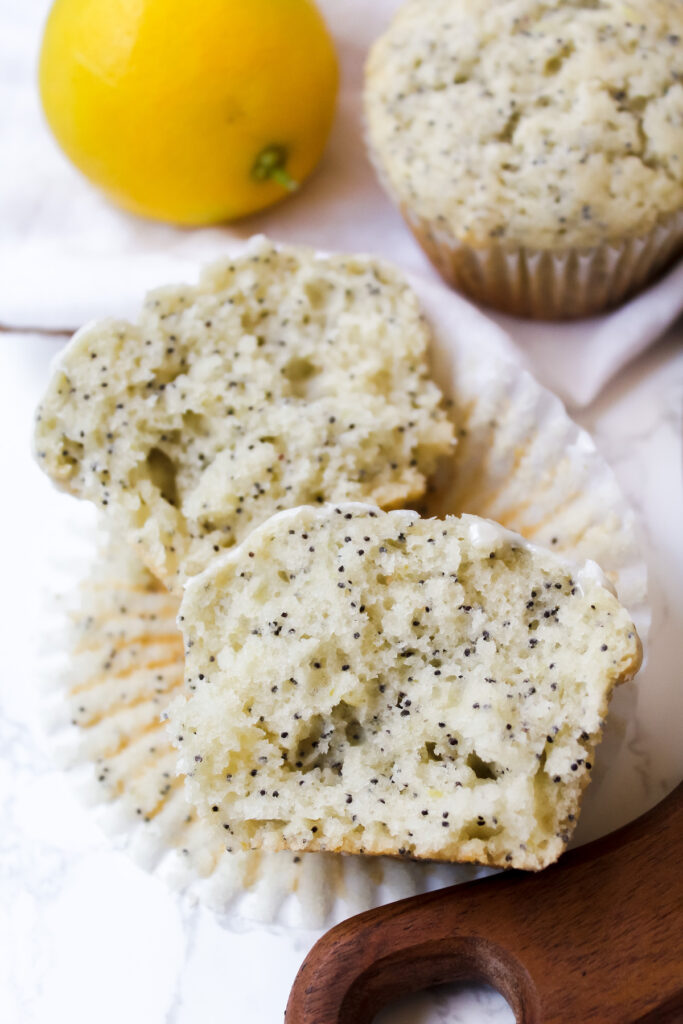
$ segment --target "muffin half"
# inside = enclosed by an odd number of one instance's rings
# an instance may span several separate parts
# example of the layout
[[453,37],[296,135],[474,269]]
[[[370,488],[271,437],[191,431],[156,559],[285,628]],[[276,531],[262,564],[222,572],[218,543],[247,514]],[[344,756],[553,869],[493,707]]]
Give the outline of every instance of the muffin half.
[[142,560],[170,589],[179,592],[185,579],[202,570],[216,553],[241,541],[252,527],[280,509],[328,500],[371,500],[384,507],[400,506],[421,495],[439,457],[453,450],[453,428],[443,408],[441,392],[428,376],[429,331],[416,297],[397,270],[370,258],[347,256],[317,257],[311,250],[276,246],[264,239],[254,239],[243,256],[206,267],[197,286],[168,287],[149,294],[137,323],[109,320],[80,330],[62,354],[37,415],[36,450],[41,466],[60,487],[97,504],[111,524],[135,545]]
[[385,512],[356,503],[285,511],[258,527],[242,545],[217,559],[187,585],[178,618],[185,639],[187,699],[178,698],[168,710],[189,798],[234,849],[264,848],[396,855],[538,869],[558,858],[574,829],[613,687],[638,671],[642,650],[634,626],[596,568],[576,568],[489,521],[470,516],[426,520],[408,511]]

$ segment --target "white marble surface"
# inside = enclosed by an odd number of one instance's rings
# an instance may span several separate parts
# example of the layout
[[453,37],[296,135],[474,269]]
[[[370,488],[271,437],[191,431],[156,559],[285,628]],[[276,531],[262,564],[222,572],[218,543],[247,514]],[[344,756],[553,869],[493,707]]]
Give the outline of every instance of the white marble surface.
[[[175,1024],[269,1024],[280,1021],[293,977],[315,935],[284,933],[256,925],[239,932],[135,866],[98,827],[52,760],[41,725],[43,697],[38,686],[48,637],[39,598],[46,566],[64,560],[68,577],[72,552],[64,549],[64,521],[80,522],[78,503],[53,491],[29,458],[32,411],[46,380],[49,361],[63,339],[35,333],[0,333],[0,515],[4,573],[0,590],[0,632],[4,656],[0,684],[0,1022],[11,1024]],[[643,753],[640,779],[626,788],[613,773],[601,831],[613,829],[660,799],[683,776],[683,490],[681,481],[683,373],[683,325],[624,372],[577,418],[591,431],[640,515],[649,569],[654,620],[649,649],[649,678],[657,678],[657,700],[640,690],[637,743]],[[66,324],[50,317],[50,302],[61,298],[48,278],[33,274],[32,254],[49,251],[56,267],[62,258],[93,269],[88,297],[98,313],[107,300],[97,289],[127,255],[146,257],[153,276],[156,254],[173,246],[180,259],[194,260],[202,246],[212,252],[230,236],[218,231],[196,246],[193,234],[142,223],[109,210],[56,153],[41,126],[32,78],[38,27],[49,0],[0,0],[0,104],[14,113],[12,136],[0,126],[0,255],[4,254],[3,278],[15,251],[25,263],[20,279],[27,322],[55,328]],[[357,117],[357,96],[347,89],[342,93],[340,120],[323,168],[301,195],[256,223],[280,238],[384,252],[416,272],[428,272],[423,256],[376,188],[367,162],[346,153],[344,131]],[[513,1015],[498,994],[476,987],[419,996],[385,1012],[381,1024],[510,1024]],[[335,27],[348,55],[346,75],[359,73],[363,49],[358,34],[371,39],[385,18],[386,2],[369,5],[362,26],[351,15],[351,4],[336,4]],[[318,221],[314,231],[302,221],[301,210],[310,207]],[[237,228],[238,236],[256,230],[252,221]],[[9,322],[0,302],[0,324]]]
[[[0,693],[0,1020],[18,1024],[87,1024],[95,1015],[102,1024],[126,1019],[133,1024],[245,1021],[264,1024],[280,1020],[292,980],[315,934],[283,934],[258,925],[237,933],[205,909],[195,907],[132,864],[94,824],[90,810],[80,804],[65,777],[51,762],[40,722],[42,695],[37,685],[43,626],[36,612],[44,565],[59,558],[65,518],[78,518],[78,504],[52,490],[29,458],[29,436],[33,408],[45,381],[49,360],[61,341],[34,335],[4,334],[0,339],[0,407],[2,446],[4,577],[1,596],[4,663]],[[583,417],[640,514],[651,576],[654,619],[649,657],[664,680],[667,700],[650,701],[642,694],[639,742],[648,753],[640,785],[626,792],[614,781],[613,820],[603,822],[606,831],[656,802],[683,774],[680,729],[683,718],[682,655],[683,617],[683,499],[681,483],[681,401],[683,394],[683,333],[679,329],[619,378]],[[420,996],[384,1013],[381,1024],[511,1024],[512,1015],[499,995],[477,987]]]

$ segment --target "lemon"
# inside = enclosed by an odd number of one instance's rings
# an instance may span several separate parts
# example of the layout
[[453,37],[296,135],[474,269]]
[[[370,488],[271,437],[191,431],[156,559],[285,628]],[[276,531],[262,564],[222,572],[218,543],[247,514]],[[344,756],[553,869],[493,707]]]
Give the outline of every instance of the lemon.
[[333,44],[319,11],[310,0],[56,0],[49,14],[42,43],[39,72],[41,98],[47,120],[59,144],[74,164],[118,205],[143,216],[192,226],[241,217],[278,201],[305,179],[321,156],[333,119],[339,73]]

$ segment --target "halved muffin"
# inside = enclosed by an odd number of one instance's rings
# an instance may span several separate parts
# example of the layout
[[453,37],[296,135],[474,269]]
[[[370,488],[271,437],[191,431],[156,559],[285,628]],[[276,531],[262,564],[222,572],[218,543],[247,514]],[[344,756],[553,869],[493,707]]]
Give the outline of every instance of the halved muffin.
[[318,256],[306,249],[279,247],[257,237],[243,256],[207,267],[197,287],[169,287],[149,294],[137,323],[108,320],[80,330],[61,357],[38,412],[36,447],[40,464],[60,487],[94,502],[137,549],[144,563],[170,588],[178,593],[185,579],[202,570],[216,553],[237,543],[272,513],[301,504],[331,500],[370,500],[384,507],[400,506],[421,495],[439,456],[452,451],[454,432],[428,368],[429,331],[414,293],[393,267],[364,256]]
[[186,696],[170,705],[171,728],[191,802],[224,833],[228,848],[323,850],[477,862],[539,870],[559,857],[573,831],[612,689],[638,671],[642,649],[633,624],[595,565],[577,568],[488,521],[468,515],[437,520],[350,503],[296,509],[276,515],[187,584],[179,618],[186,649]]

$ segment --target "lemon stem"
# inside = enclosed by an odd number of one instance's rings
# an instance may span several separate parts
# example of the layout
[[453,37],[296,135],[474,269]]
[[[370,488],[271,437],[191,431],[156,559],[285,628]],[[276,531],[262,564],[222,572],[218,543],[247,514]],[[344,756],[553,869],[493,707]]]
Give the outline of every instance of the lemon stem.
[[299,187],[299,183],[288,173],[285,166],[288,156],[288,152],[284,146],[272,145],[263,149],[258,155],[252,167],[251,175],[254,180],[263,182],[269,180],[274,181],[289,191],[294,191]]

